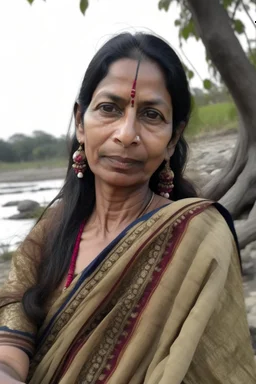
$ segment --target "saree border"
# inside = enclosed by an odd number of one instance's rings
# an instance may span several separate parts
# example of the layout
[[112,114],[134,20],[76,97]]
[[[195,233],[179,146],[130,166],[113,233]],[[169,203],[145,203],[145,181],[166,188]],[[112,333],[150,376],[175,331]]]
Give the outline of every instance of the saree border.
[[149,219],[152,215],[156,213],[161,209],[173,203],[171,203],[164,206],[149,212],[140,218],[136,220],[127,226],[115,239],[103,249],[100,253],[81,273],[81,275],[68,294],[67,298],[53,316],[50,322],[45,328],[37,341],[39,349],[44,340],[50,327],[54,325],[54,322],[58,320],[58,316],[62,313],[73,297],[73,295],[78,294],[78,290],[85,281],[87,277],[91,277],[94,272],[96,272],[98,266],[102,263],[109,253],[118,243],[126,234],[131,228],[140,222]]
[[[123,332],[118,341],[112,354],[114,354],[113,358],[108,361],[107,366],[95,382],[95,384],[106,384],[113,374],[118,364],[118,362],[124,353],[133,334],[138,324],[140,319],[143,314],[143,310],[147,307],[149,301],[159,284],[164,273],[171,262],[180,243],[185,235],[185,231],[193,217],[202,212],[205,208],[212,203],[204,203],[203,205],[197,206],[184,213],[180,217],[176,219],[173,225],[176,229],[175,238],[172,233],[168,241],[168,246],[164,253],[161,261],[156,266],[152,276],[152,280],[148,282],[145,293],[141,298],[136,309],[136,312],[132,312]],[[79,373],[82,374],[83,370]]]
[[[107,350],[102,350],[99,345],[98,351],[94,351],[93,355],[86,364],[84,368],[81,369],[78,382],[84,382],[86,375],[86,382],[94,383],[98,384],[105,383],[112,374],[128,343],[139,321],[142,314],[159,283],[166,269],[172,260],[178,246],[184,235],[184,230],[189,224],[192,218],[204,210],[208,206],[213,202],[200,200],[200,202],[194,202],[182,208],[177,211],[160,225],[155,232],[151,234],[143,244],[138,249],[120,277],[120,279],[131,266],[141,251],[162,229],[171,220],[176,216],[172,226],[166,226],[165,231],[170,232],[164,252],[161,259],[156,262],[149,282],[143,290],[142,294],[135,307],[136,311],[131,310],[127,318],[123,313],[123,318],[119,322],[122,326],[117,339],[115,336],[115,342],[111,343],[109,336],[114,334],[110,328],[105,331],[106,336],[101,344],[105,346],[109,343]],[[86,342],[90,332],[86,335],[80,334],[89,325],[90,327],[90,321],[102,304],[101,302],[90,318],[83,325],[64,356],[62,362],[56,371],[53,380],[54,383],[61,379],[67,371],[76,355]],[[95,369],[95,375],[97,375],[97,371],[101,371],[100,375],[97,379],[92,375],[93,366]],[[103,301],[107,301],[115,287],[113,287]],[[109,353],[112,357],[109,361],[101,357],[105,356],[109,356]],[[171,234],[175,228],[175,239]],[[119,329],[114,323],[111,328]],[[115,346],[114,350],[110,350],[113,343]],[[164,239],[167,235],[163,233],[161,235]],[[86,373],[88,367],[91,367],[89,372]],[[108,367],[103,370],[102,365]],[[102,364],[98,363],[102,358]]]

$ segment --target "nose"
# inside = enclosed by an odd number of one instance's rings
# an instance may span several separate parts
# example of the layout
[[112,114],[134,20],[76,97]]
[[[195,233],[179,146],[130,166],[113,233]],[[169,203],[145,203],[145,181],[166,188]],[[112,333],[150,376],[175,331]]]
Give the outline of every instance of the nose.
[[132,145],[138,145],[138,128],[136,125],[136,115],[135,111],[131,110],[130,110],[124,118],[119,120],[118,125],[119,125],[114,135],[114,142],[118,144],[120,144],[124,147],[128,147]]

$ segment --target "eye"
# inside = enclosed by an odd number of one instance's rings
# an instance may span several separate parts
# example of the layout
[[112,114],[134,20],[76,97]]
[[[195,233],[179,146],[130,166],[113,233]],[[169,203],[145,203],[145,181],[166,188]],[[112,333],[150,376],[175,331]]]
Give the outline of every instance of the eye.
[[105,114],[120,114],[121,112],[118,107],[114,104],[110,103],[103,103],[105,104],[101,104],[98,108],[99,110]]
[[157,111],[153,109],[148,109],[143,112],[143,116],[145,116],[148,120],[155,121],[164,120],[164,117]]

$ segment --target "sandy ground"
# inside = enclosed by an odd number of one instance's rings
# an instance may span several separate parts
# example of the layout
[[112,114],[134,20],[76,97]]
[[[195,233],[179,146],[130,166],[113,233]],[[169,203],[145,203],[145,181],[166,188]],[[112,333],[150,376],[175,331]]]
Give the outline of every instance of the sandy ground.
[[40,168],[36,169],[26,169],[13,171],[4,172],[0,171],[0,183],[3,182],[23,182],[48,180],[59,179],[64,179],[66,171],[66,169],[64,168]]

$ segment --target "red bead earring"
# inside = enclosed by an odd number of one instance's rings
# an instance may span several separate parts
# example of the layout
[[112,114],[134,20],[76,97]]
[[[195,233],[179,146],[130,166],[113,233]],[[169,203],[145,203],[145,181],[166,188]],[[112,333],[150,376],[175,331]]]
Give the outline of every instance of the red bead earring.
[[74,170],[74,171],[78,178],[83,178],[85,170],[86,170],[86,156],[81,144],[79,142],[79,148],[74,153],[72,157],[74,162],[74,163],[72,166]]
[[159,192],[160,195],[168,199],[170,196],[170,194],[174,187],[173,181],[174,177],[174,174],[169,165],[169,162],[167,161],[164,168],[159,174],[158,192]]

